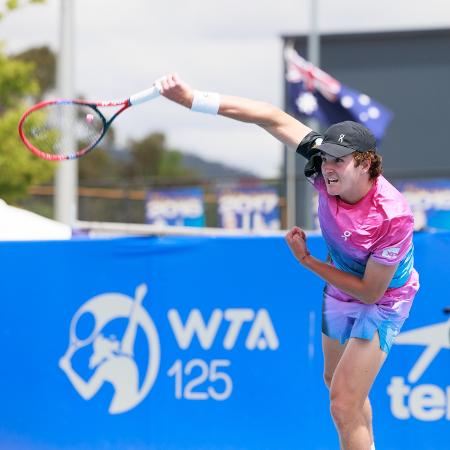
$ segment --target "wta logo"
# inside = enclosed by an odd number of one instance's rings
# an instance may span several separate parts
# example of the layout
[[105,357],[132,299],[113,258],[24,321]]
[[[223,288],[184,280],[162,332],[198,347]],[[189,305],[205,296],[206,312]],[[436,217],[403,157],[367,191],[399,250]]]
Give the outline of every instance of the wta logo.
[[[160,345],[158,333],[153,321],[142,305],[147,292],[147,285],[141,284],[136,289],[134,298],[118,293],[106,293],[92,298],[83,304],[75,313],[70,324],[70,341],[66,352],[59,362],[59,366],[64,372],[75,389],[85,401],[91,399],[102,387],[107,382],[113,386],[114,392],[108,411],[111,414],[123,413],[134,408],[145,399],[153,386],[158,374],[160,363]],[[146,361],[145,372],[140,374],[138,361]],[[139,353],[136,352],[136,342],[139,338]]]

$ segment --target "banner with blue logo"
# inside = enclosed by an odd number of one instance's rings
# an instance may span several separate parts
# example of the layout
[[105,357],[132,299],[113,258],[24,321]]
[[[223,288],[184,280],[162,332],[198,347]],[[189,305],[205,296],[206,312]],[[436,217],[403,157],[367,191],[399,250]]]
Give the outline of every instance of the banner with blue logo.
[[153,190],[148,192],[146,202],[146,223],[151,224],[165,226],[181,226],[204,227],[204,213],[203,190],[200,188],[179,188],[177,189],[167,189]]
[[[1,243],[2,272],[0,329],[2,363],[0,373],[0,448],[9,450],[154,449],[162,450],[227,449],[257,450],[336,449],[338,444],[328,407],[328,393],[323,384],[320,323],[322,282],[297,264],[281,237],[153,237],[55,242]],[[450,252],[450,233],[434,234],[419,233],[415,236],[416,260],[422,285],[409,319],[380,374],[372,392],[377,447],[388,450],[425,449],[442,450],[448,448],[450,373],[450,321],[442,313],[443,306],[450,306],[442,281],[449,277],[445,256]],[[309,237],[310,252],[322,259],[327,254],[321,237]]]
[[[400,449],[445,449],[449,446],[450,393],[450,316],[443,314],[443,309],[450,306],[450,301],[445,283],[450,274],[448,267],[447,256],[450,249],[450,233],[419,233],[415,235],[416,256],[415,265],[420,275],[421,288],[415,300],[410,316],[406,322],[376,383],[373,396],[379,417],[375,416],[375,425],[378,429],[380,448],[389,450]],[[381,431],[391,429],[391,433]]]
[[256,230],[276,230],[280,229],[280,213],[279,204],[280,200],[276,189],[268,187],[242,187],[226,188],[220,189],[217,194],[218,210],[221,227],[229,229]]
[[399,182],[395,183],[396,187],[404,194],[413,212],[415,221],[416,230],[433,229],[450,230],[450,181],[447,179],[436,179],[434,180],[412,180]]

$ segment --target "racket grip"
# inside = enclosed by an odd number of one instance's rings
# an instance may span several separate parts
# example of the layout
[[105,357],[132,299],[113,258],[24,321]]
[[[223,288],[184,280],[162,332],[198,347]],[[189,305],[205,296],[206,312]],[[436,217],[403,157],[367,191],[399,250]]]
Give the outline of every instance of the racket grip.
[[159,89],[155,86],[153,86],[153,87],[135,94],[130,97],[129,101],[131,105],[135,105],[140,104],[153,99],[159,96],[161,94],[160,93]]

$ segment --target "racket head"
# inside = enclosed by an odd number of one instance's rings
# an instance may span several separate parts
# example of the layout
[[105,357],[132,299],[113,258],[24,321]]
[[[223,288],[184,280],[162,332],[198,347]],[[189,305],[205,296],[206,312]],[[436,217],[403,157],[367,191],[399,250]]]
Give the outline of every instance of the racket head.
[[91,150],[100,142],[107,130],[109,125],[102,113],[97,108],[97,104],[78,100],[53,100],[39,103],[25,111],[19,122],[19,134],[26,147],[37,156],[43,159],[51,161],[58,161],[74,159],[83,156]]

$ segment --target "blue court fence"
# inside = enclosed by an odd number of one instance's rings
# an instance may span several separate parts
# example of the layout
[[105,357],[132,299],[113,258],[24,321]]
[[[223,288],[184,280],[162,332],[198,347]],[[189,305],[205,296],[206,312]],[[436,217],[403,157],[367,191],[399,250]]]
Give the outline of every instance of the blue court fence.
[[[328,409],[328,393],[323,384],[320,323],[322,281],[296,264],[282,237],[150,237],[56,242],[0,243],[2,275],[1,291],[0,448],[11,450],[132,450],[150,449],[167,450],[243,450],[338,449],[337,439]],[[378,378],[372,392],[377,449],[390,450],[413,449],[448,450],[450,439],[450,319],[441,312],[450,302],[448,295],[450,232],[415,234],[416,262],[422,281],[412,313]],[[310,252],[324,259],[326,250],[321,237],[309,237]]]

